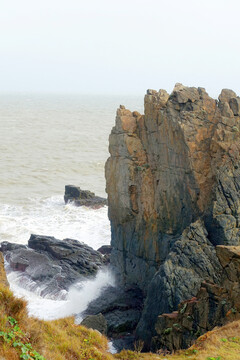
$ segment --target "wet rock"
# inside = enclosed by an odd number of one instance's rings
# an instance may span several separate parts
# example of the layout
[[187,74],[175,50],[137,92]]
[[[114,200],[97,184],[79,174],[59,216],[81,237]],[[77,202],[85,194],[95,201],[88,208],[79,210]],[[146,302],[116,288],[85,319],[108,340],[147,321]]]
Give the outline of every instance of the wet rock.
[[112,250],[112,247],[109,245],[105,245],[101,246],[98,250],[97,248],[97,251],[104,255],[110,255]]
[[73,205],[80,206],[87,206],[95,208],[98,208],[107,205],[107,200],[101,197],[95,195],[94,193],[87,190],[81,190],[80,187],[75,186],[71,185],[66,185],[65,188],[65,192],[64,199],[65,203],[71,202],[75,204]]
[[112,250],[112,247],[109,245],[104,245],[100,247],[97,251],[101,253],[103,255],[104,261],[105,264],[109,264],[110,262],[110,258]]
[[97,271],[104,263],[102,255],[87,245],[76,240],[70,239],[58,240],[53,237],[37,235],[31,235],[27,246],[19,246],[16,244],[10,244],[5,242],[1,244],[1,248],[9,264],[11,270],[20,271],[24,274],[25,282],[31,279],[33,288],[42,287],[41,293],[44,295],[49,294],[56,295],[63,290],[67,290],[72,283],[85,277],[94,275]]
[[97,330],[101,333],[105,335],[107,334],[107,322],[103,315],[101,313],[97,315],[90,315],[83,319],[83,320],[81,323],[81,325],[85,326],[85,327]]
[[127,290],[119,287],[108,287],[101,293],[100,297],[91,302],[83,315],[97,315],[101,313],[104,317],[107,323],[107,336],[113,338],[114,346],[116,340],[117,348],[123,348],[133,349],[133,342],[134,338],[131,334],[135,329],[140,319],[143,305],[143,297],[142,292],[138,289],[131,289]]
[[220,102],[224,103],[225,102],[229,103],[230,99],[233,98],[237,97],[236,93],[233,91],[229,89],[222,89],[221,93],[218,98]]

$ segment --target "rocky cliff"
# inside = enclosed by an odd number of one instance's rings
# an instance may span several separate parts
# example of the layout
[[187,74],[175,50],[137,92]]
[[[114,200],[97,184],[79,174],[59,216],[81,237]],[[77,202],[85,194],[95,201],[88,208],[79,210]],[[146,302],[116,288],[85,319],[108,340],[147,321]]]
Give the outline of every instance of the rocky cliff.
[[117,111],[116,124],[111,133],[109,141],[110,157],[106,164],[106,177],[113,250],[111,260],[126,287],[139,286],[146,295],[145,309],[137,330],[140,337],[150,340],[155,331],[155,321],[161,313],[176,310],[179,303],[197,294],[203,279],[218,284],[223,280],[220,274],[220,265],[215,249],[216,245],[232,246],[240,245],[240,100],[232,90],[222,90],[218,101],[211,99],[203,88],[189,88],[177,83],[170,96],[166,91],[148,90],[144,103],[144,115],[130,111],[121,106]]

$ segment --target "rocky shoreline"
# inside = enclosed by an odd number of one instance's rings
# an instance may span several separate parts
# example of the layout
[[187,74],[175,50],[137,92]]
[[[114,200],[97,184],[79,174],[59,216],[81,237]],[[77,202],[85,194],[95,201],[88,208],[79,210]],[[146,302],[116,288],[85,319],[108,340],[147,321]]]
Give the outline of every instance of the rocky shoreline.
[[103,247],[97,251],[84,244],[72,239],[58,240],[49,236],[32,235],[27,246],[2,242],[0,248],[12,270],[20,270],[38,286],[42,282],[46,285],[42,294],[55,294],[68,289],[76,280],[91,276],[105,266],[110,266],[117,279],[117,286],[103,289],[101,296],[90,303],[83,315],[82,324],[100,331],[113,339],[117,349],[132,348],[135,341],[143,342],[143,349],[155,351],[162,349],[175,350],[188,347],[201,335],[215,327],[240,318],[240,103],[240,99],[233,91],[224,89],[217,100],[211,99],[203,88],[186,87],[178,83],[170,95],[164,90],[147,90],[144,115],[130,111],[121,106],[117,111],[116,122],[109,139],[110,156],[105,167],[108,200],[96,196],[92,193],[68,184],[65,189],[65,203],[70,202],[77,206],[101,207],[107,204],[111,228],[111,247]]
[[[186,87],[178,83],[170,95],[164,90],[148,90],[144,103],[144,115],[130,111],[121,106],[117,111],[116,122],[109,139],[110,156],[105,169],[112,237],[111,265],[115,267],[119,281],[127,288],[140,288],[144,295],[144,303],[142,315],[136,329],[136,339],[144,341],[146,350],[161,347],[176,349],[187,346],[201,334],[229,321],[229,308],[234,309],[232,313],[234,318],[238,318],[240,311],[238,299],[240,292],[240,265],[239,261],[240,237],[240,98],[231,90],[223,89],[218,100],[211,99],[203,88]],[[182,302],[189,301],[200,305],[205,293],[204,310],[194,310],[182,318],[175,313]],[[231,263],[231,273],[236,275],[233,281],[226,273],[226,265]],[[184,327],[188,315],[192,320]],[[222,263],[223,253],[226,257],[226,264]],[[201,316],[206,320],[204,325],[200,322]],[[231,256],[235,259],[234,264],[230,262]],[[229,305],[221,306],[222,301]],[[221,294],[225,294],[224,301]]]

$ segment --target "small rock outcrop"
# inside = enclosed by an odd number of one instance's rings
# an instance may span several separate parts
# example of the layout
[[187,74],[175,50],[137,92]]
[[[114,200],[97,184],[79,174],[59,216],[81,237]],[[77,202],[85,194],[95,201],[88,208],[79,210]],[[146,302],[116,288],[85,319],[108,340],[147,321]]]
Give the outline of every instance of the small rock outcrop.
[[85,327],[97,330],[101,333],[105,335],[106,335],[107,331],[107,324],[106,320],[102,314],[100,313],[97,315],[90,315],[85,318],[81,323],[81,325],[85,326]]
[[187,87],[177,83],[170,96],[166,91],[147,90],[144,103],[144,115],[127,110],[123,105],[117,110],[116,123],[109,138],[109,147],[110,155],[105,167],[109,212],[112,234],[112,244],[111,262],[125,287],[139,287],[143,292],[146,299],[142,317],[137,328],[137,336],[144,339],[148,347],[156,333],[155,325],[159,315],[177,310],[178,304],[197,295],[203,281],[222,287],[221,265],[215,249],[217,245],[227,246],[238,246],[240,242],[240,126],[239,97],[231,90],[223,89],[218,101],[211,98],[203,88]]
[[132,334],[140,320],[143,306],[143,297],[142,292],[138,289],[131,289],[127,290],[121,287],[108,287],[103,289],[101,296],[90,303],[84,313],[80,315],[84,317],[84,319],[81,324],[85,324],[85,320],[90,318],[93,322],[92,325],[94,325],[95,316],[103,316],[107,324],[106,332],[107,336],[111,338],[114,346],[119,351],[125,348],[134,350],[134,337]]
[[103,206],[107,205],[107,200],[101,197],[97,196],[92,192],[87,190],[81,190],[80,187],[75,186],[71,185],[66,185],[65,188],[64,200],[66,204],[67,203],[70,202],[77,206],[85,206],[95,208],[99,208]]
[[42,287],[41,295],[57,295],[63,290],[67,290],[75,281],[84,277],[94,275],[100,267],[105,263],[102,255],[87,245],[76,240],[70,239],[59,240],[49,236],[31,235],[27,246],[2,242],[0,250],[2,251],[8,263],[11,270],[19,271],[23,273],[24,277],[23,281],[28,284],[30,279],[32,288]]

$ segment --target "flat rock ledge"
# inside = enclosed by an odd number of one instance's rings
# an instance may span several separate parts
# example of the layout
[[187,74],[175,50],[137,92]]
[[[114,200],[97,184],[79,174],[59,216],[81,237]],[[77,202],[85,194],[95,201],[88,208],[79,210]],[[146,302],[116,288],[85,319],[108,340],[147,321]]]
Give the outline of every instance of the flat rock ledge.
[[99,252],[93,249],[89,246],[74,239],[69,239],[59,240],[53,237],[37,235],[31,235],[28,242],[28,246],[6,242],[0,243],[0,251],[3,253],[8,264],[8,271],[17,271],[22,272],[21,283],[29,288],[30,291],[40,287],[42,296],[46,295],[55,297],[67,290],[73,283],[94,275],[104,264],[104,256]]
[[66,204],[70,202],[77,206],[84,206],[91,207],[95,209],[97,209],[106,205],[107,205],[107,199],[97,196],[93,192],[86,190],[82,190],[78,187],[73,185],[66,185],[65,188],[64,200]]

